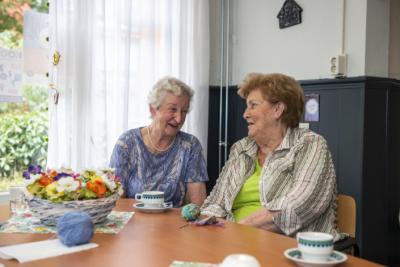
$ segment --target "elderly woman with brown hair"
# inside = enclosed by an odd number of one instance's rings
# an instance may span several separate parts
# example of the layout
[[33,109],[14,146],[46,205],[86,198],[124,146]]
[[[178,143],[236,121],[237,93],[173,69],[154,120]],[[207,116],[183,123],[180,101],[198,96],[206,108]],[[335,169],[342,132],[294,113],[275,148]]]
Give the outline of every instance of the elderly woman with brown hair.
[[246,99],[247,107],[243,116],[248,125],[248,136],[240,140],[233,145],[228,159],[213,190],[202,206],[202,215],[211,215],[268,230],[292,236],[299,231],[317,231],[331,233],[336,240],[340,238],[335,223],[336,193],[336,177],[332,160],[327,144],[323,137],[307,129],[300,129],[298,126],[304,110],[304,95],[301,86],[292,78],[282,74],[263,74],[253,73],[247,75],[239,88],[238,93],[241,97]]
[[190,107],[190,102],[193,95],[193,90],[183,82],[173,77],[166,77],[159,80],[150,92],[148,98],[149,108],[152,120],[151,124],[146,126],[129,130],[120,136],[114,148],[111,158],[110,165],[121,178],[125,196],[133,199],[136,193],[153,190],[164,192],[165,200],[173,203],[174,207],[182,206],[185,200],[201,205],[206,197],[205,183],[208,178],[202,147],[198,139],[193,135],[180,131],[184,123]]

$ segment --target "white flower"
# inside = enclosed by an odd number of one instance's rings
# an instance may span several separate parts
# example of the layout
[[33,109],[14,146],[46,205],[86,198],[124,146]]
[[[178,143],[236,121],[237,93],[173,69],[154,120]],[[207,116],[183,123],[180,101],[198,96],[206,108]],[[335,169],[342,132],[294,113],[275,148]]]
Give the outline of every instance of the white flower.
[[110,180],[107,176],[108,175],[102,175],[101,177],[106,186],[111,190],[109,191],[114,191],[116,187],[116,184],[114,180]]
[[69,177],[63,177],[58,180],[57,190],[58,192],[62,192],[66,191],[67,192],[71,192],[76,191],[79,187],[79,182],[74,179],[75,178]]
[[34,183],[37,180],[41,178],[41,174],[30,174],[29,179],[28,179],[25,181],[26,185],[30,185]]

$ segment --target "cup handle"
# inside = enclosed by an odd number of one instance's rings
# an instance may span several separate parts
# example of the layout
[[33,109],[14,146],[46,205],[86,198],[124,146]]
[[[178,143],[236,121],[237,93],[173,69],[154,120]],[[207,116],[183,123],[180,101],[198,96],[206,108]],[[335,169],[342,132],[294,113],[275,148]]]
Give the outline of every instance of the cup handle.
[[164,204],[164,208],[172,208],[173,206],[172,200],[171,202],[165,202]]
[[140,193],[136,193],[135,196],[135,200],[139,200],[138,201],[142,199],[142,194]]

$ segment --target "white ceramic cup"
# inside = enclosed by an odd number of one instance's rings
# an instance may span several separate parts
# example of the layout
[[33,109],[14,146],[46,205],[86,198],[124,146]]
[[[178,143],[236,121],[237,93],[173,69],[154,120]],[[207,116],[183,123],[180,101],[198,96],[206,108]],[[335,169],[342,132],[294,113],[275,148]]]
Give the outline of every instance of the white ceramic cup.
[[246,254],[233,254],[226,256],[223,261],[219,266],[220,267],[261,267],[260,263],[259,262],[254,256]]
[[135,196],[135,200],[139,201],[143,203],[145,207],[156,208],[160,208],[164,207],[164,192],[160,191],[145,191],[141,193],[137,193]]
[[9,187],[10,205],[10,211],[12,215],[12,216],[17,215],[23,214],[27,209],[28,208],[27,204],[26,195],[26,188],[23,186],[11,186]]
[[297,235],[298,248],[300,251],[303,259],[305,260],[319,262],[326,262],[333,251],[333,236],[330,234],[318,232],[298,232]]

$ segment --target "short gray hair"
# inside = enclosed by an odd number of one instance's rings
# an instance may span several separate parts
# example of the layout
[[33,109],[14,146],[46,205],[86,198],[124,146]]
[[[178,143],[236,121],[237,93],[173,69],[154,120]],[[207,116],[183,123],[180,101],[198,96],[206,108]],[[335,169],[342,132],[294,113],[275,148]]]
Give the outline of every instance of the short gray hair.
[[161,104],[164,100],[167,93],[171,93],[176,96],[180,96],[184,94],[188,96],[190,101],[191,101],[193,94],[194,96],[194,91],[186,84],[180,80],[176,78],[167,76],[158,80],[151,90],[148,95],[148,104],[155,108],[159,108]]

